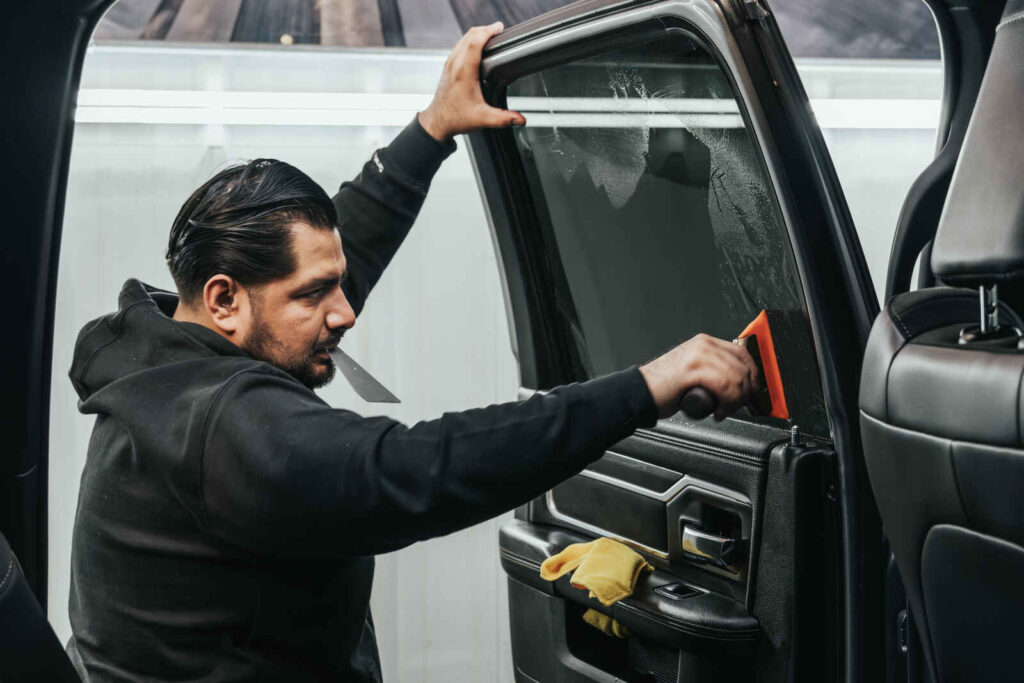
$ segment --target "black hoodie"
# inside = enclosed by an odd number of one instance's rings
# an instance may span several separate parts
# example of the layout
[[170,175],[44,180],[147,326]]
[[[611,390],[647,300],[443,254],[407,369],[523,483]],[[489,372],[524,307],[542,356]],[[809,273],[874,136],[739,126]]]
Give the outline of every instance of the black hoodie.
[[[90,681],[141,680],[379,681],[381,676],[369,603],[375,555],[463,528],[522,504],[584,467],[638,426],[655,422],[655,408],[642,377],[635,368],[523,401],[456,413],[408,427],[387,418],[366,418],[330,407],[288,373],[251,357],[229,341],[203,326],[172,320],[178,297],[129,279],[121,293],[118,312],[91,322],[80,333],[70,374],[84,413],[97,415],[81,484],[73,543],[70,611],[74,636],[68,649]],[[344,185],[336,198],[350,271],[346,289],[357,312],[409,229],[433,175],[452,147],[439,145],[414,122],[365,166],[359,179]]]

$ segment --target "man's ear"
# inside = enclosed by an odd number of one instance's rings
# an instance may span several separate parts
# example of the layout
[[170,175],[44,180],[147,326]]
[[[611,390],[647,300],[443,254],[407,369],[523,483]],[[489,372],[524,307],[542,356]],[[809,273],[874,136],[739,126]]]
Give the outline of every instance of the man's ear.
[[225,336],[232,337],[240,333],[248,316],[248,303],[246,293],[232,277],[222,274],[217,274],[210,278],[204,286],[202,303],[212,322]]

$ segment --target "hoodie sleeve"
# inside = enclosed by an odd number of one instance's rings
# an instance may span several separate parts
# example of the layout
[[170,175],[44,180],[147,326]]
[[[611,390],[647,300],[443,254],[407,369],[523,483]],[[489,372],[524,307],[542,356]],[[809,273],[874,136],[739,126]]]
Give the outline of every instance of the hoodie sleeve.
[[657,411],[642,375],[634,368],[583,383],[568,385],[524,401],[453,413],[408,427],[385,417],[363,418],[347,411],[332,409],[294,380],[264,370],[239,373],[225,389],[208,416],[202,467],[203,521],[214,534],[252,551],[290,557],[356,556],[381,553],[470,526],[527,502],[577,472],[640,426],[654,425]]
[[338,213],[340,232],[348,266],[348,272],[343,288],[356,314],[360,312],[371,290],[407,235],[421,208],[433,177],[442,163],[457,148],[454,141],[440,142],[431,137],[415,119],[386,147],[376,151],[354,180],[343,184],[333,200]]

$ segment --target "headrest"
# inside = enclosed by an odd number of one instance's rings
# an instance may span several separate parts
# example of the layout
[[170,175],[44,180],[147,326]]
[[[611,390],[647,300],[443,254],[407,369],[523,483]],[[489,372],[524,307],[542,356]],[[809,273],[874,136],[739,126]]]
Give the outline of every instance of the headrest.
[[946,284],[972,287],[1024,280],[1024,0],[1009,0],[999,25],[988,64],[939,224],[932,255],[932,268],[936,276]]

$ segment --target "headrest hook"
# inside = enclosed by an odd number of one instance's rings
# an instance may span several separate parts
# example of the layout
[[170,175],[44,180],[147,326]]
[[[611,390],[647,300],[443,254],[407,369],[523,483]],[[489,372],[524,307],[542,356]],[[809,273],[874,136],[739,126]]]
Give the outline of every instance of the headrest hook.
[[994,284],[990,289],[984,286],[979,286],[980,320],[980,333],[985,334],[999,329],[998,310],[998,285]]
[[978,286],[979,298],[980,320],[979,325],[962,328],[959,334],[958,344],[967,344],[987,342],[998,346],[1007,342],[1024,344],[1024,333],[1017,327],[1001,326],[999,322],[999,311],[998,284]]

